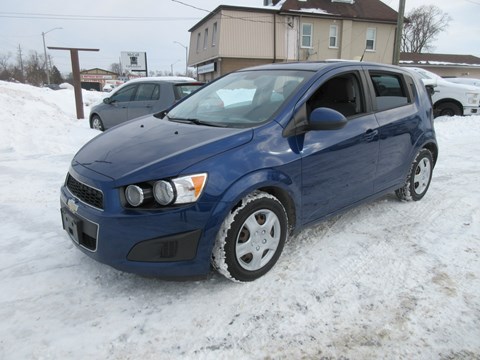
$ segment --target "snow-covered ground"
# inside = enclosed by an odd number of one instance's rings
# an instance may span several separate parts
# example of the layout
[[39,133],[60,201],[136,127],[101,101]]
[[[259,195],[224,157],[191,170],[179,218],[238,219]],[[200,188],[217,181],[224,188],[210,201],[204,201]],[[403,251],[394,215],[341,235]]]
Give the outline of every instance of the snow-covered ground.
[[[212,272],[207,280],[195,282],[167,282],[120,272],[92,260],[76,249],[62,229],[59,208],[59,191],[72,157],[78,148],[99,132],[88,128],[87,120],[76,120],[73,90],[54,91],[0,81],[0,359],[244,359],[346,359],[479,359],[480,350],[480,117],[436,119],[440,156],[429,192],[422,201],[415,203],[400,202],[392,195],[350,211],[306,230],[288,242],[278,263],[270,273],[253,283],[235,284]],[[86,117],[92,103],[100,99],[101,93],[84,92]]]

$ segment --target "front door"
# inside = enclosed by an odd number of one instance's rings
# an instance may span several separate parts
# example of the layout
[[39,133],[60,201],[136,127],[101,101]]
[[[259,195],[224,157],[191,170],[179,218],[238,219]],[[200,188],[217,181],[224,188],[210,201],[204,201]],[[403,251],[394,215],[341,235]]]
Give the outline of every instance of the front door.
[[335,130],[309,131],[299,138],[302,143],[302,180],[303,224],[308,223],[352,204],[373,194],[379,150],[378,123],[373,113],[366,113],[365,90],[359,73],[354,72],[340,74],[324,82],[306,104],[308,113],[317,107],[328,107],[336,110],[344,114],[348,121],[345,127]]

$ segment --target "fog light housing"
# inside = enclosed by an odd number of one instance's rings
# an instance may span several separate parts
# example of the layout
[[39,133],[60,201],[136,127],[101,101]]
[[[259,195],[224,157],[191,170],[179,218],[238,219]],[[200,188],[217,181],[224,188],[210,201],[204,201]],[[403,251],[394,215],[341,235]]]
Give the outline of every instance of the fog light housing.
[[145,200],[149,197],[151,197],[151,190],[147,189],[144,189],[137,185],[130,185],[126,188],[125,193],[125,195],[126,199],[130,206],[137,207],[144,203]]

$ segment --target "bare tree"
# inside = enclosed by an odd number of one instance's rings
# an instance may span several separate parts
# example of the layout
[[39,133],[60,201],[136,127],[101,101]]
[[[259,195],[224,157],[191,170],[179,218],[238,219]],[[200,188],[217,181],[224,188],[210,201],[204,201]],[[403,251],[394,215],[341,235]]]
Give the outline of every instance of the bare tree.
[[11,57],[11,53],[3,54],[4,53],[0,54],[0,70],[2,71],[6,71],[8,66],[10,57]]
[[432,44],[440,33],[446,30],[452,18],[438,7],[434,5],[425,5],[412,9],[407,15],[407,21],[404,27],[402,37],[402,52],[417,53],[421,53],[426,51],[430,51],[434,48]]
[[111,71],[119,75],[121,75],[122,74],[121,65],[120,63],[112,63],[110,66],[110,71]]

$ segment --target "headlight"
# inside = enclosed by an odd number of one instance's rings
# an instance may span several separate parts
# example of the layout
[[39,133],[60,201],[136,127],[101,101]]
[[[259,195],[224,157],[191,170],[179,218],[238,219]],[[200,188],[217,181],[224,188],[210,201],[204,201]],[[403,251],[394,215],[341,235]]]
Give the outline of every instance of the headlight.
[[153,208],[155,207],[153,199],[161,206],[165,206],[177,204],[184,204],[196,202],[202,193],[207,179],[207,173],[202,173],[166,180],[159,180],[146,183],[129,185],[125,189],[125,198],[128,204],[133,207],[138,207],[143,205],[144,208],[148,207]]
[[177,195],[175,202],[177,204],[189,203],[197,201],[201,194],[203,190],[207,177],[207,173],[202,173],[204,174],[199,174],[187,176],[179,178],[173,179],[174,184],[176,189]]
[[479,101],[479,93],[474,93],[475,92],[471,93],[466,93],[467,99],[468,99],[468,103],[472,105],[477,105]]

